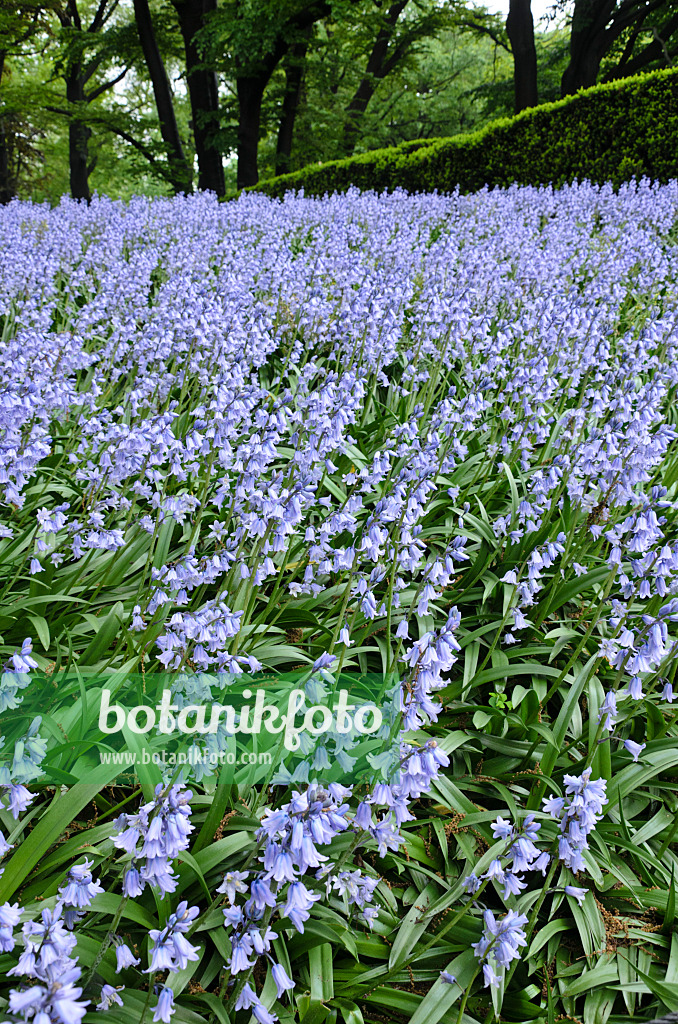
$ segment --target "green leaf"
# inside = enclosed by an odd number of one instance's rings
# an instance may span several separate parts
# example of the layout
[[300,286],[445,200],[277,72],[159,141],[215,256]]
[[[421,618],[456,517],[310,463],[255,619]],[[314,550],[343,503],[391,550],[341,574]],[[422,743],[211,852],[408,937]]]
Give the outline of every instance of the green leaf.
[[567,984],[563,992],[564,996],[576,996],[599,986],[606,986],[618,982],[618,970],[615,962],[607,963],[601,962],[591,970],[585,972]]
[[206,992],[188,998],[197,1003],[204,1003],[221,1024],[232,1024],[231,1019],[226,1011],[224,1004],[218,996],[212,993]]
[[478,961],[472,950],[467,949],[444,968],[449,973],[456,978],[456,984],[443,983],[439,977],[415,1010],[408,1024],[437,1024],[445,1015],[450,1008],[461,996],[471,983],[478,970]]
[[344,1024],[364,1024],[363,1014],[358,1005],[350,1000],[344,999],[334,999],[331,1005],[339,1008]]
[[302,1024],[320,1024],[327,1019],[331,1012],[330,1008],[316,1001],[310,1000],[308,1004],[308,1008],[304,1014],[300,1017]]
[[56,797],[46,813],[22,842],[11,858],[4,866],[4,871],[0,879],[0,902],[6,902],[20,887],[31,871],[47,852],[59,839],[66,827],[76,820],[78,815],[96,795],[102,789],[113,780],[119,771],[118,766],[103,765],[92,768],[88,773],[89,782],[77,784],[67,792]]
[[103,620],[95,636],[83,653],[78,662],[79,666],[95,665],[102,656],[108,649],[119,632],[121,625],[125,619],[124,603],[118,601],[113,606]]
[[561,932],[571,928],[571,922],[563,918],[550,921],[542,928],[537,932],[529,948],[528,955],[531,958],[548,942],[551,937]]
[[427,911],[437,895],[437,887],[430,882],[425,888],[409,910],[398,929],[391,951],[388,963],[389,969],[393,969],[406,959],[412,951],[417,941],[430,925],[430,916]]
[[[591,656],[584,666],[580,669],[572,683],[569,687],[558,715],[552,728],[553,744],[547,747],[541,760],[541,771],[544,776],[550,777],[557,760],[560,751],[579,700],[589,677],[591,670],[598,659],[598,653]],[[543,787],[539,785],[532,793],[528,802],[528,808],[534,810],[539,801]]]
[[637,966],[636,971],[639,977],[641,977],[653,995],[657,997],[666,1009],[673,1013],[678,1012],[678,983],[668,983],[657,980]]
[[326,1002],[334,997],[332,953],[332,944],[324,943],[310,949],[308,955],[311,992],[311,1000]]
[[33,625],[44,650],[48,651],[50,644],[50,630],[46,619],[40,615],[34,614],[28,614],[27,616]]

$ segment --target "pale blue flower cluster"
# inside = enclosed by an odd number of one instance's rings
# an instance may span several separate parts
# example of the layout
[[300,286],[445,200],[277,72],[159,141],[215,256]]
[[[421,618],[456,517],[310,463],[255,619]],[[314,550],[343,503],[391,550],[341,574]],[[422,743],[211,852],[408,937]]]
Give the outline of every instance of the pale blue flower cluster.
[[[591,780],[591,769],[587,767],[580,777],[564,775],[565,797],[544,797],[542,811],[559,822],[558,859],[575,874],[585,869],[583,852],[588,849],[588,837],[603,814],[603,808],[607,801],[605,794],[606,784],[603,779]],[[492,860],[483,875],[469,874],[464,880],[464,890],[474,896],[484,883],[493,883],[503,887],[502,896],[504,900],[519,896],[527,887],[524,872],[539,871],[544,877],[552,862],[551,855],[536,845],[541,827],[534,814],[528,814],[518,826],[500,816],[492,825],[493,838],[505,842],[504,851]],[[483,938],[472,947],[482,963],[485,984],[495,986],[501,983],[499,968],[504,968],[520,956],[519,948],[525,944],[524,926],[528,918],[511,909],[498,922],[490,910],[485,910]],[[581,904],[589,890],[566,883],[562,890]]]
[[520,958],[520,948],[526,946],[527,942],[524,927],[529,920],[525,915],[509,910],[503,918],[497,920],[491,910],[487,909],[483,914],[484,926],[483,934],[479,942],[471,944],[475,954],[481,962],[485,984],[499,987],[501,980],[498,971],[509,966],[512,961]]
[[553,818],[559,821],[561,834],[558,851],[559,857],[574,873],[585,870],[584,852],[588,849],[588,837],[602,817],[604,806],[607,802],[606,791],[606,783],[604,779],[591,780],[592,768],[587,768],[580,777],[564,775],[565,797],[547,797],[543,803],[544,810]]
[[177,881],[172,868],[172,863],[179,853],[188,848],[190,835],[195,828],[190,820],[190,801],[193,794],[180,782],[166,790],[160,782],[156,787],[154,800],[142,806],[136,815],[121,814],[116,822],[117,833],[113,838],[114,845],[129,855],[131,859],[123,880],[123,890],[126,896],[136,897],[140,895],[147,884],[163,893],[175,892]]

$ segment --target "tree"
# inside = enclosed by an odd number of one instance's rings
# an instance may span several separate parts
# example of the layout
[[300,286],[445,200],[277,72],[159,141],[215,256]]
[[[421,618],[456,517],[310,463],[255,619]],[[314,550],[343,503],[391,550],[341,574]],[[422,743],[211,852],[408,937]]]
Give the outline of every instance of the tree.
[[609,81],[655,68],[672,66],[674,60],[678,55],[678,10],[675,5],[665,4],[653,11],[643,11],[634,24],[619,36],[617,43],[600,63],[603,74],[603,81]]
[[185,51],[187,85],[190,99],[192,116],[192,127],[198,164],[198,189],[214,191],[219,197],[225,195],[225,183],[222,158],[216,137],[219,129],[219,96],[217,76],[214,67],[203,59],[205,29],[209,28],[210,18],[217,11],[217,0],[171,0],[177,14]]
[[[269,2],[256,6],[236,4],[231,37],[238,100],[237,185],[241,188],[256,184],[258,180],[258,149],[261,127],[262,104],[265,91],[274,72],[285,55],[292,49],[291,68],[295,61],[303,63],[302,49],[313,25],[331,12],[330,3],[325,0],[313,0],[307,3],[290,2],[278,4]],[[292,75],[288,97],[287,133],[293,126],[300,85],[296,86]],[[281,143],[284,152],[287,142],[283,128]],[[260,24],[267,17],[266,31],[262,31]]]
[[[487,15],[475,7],[472,12],[460,3],[441,4],[438,0],[411,0],[390,30],[385,59],[395,56],[384,75],[368,75],[367,68],[375,49],[392,4],[365,0],[349,5],[333,5],[332,14],[315,25],[303,64],[302,88],[295,113],[297,128],[288,168],[294,170],[310,162],[344,157],[344,129],[350,108],[354,110],[352,145],[361,151],[393,145],[407,140],[453,134],[472,129],[493,116],[504,116],[508,111],[501,96],[501,106],[486,113],[489,91],[509,74],[509,46],[502,17]],[[272,77],[263,109],[260,153],[270,174],[278,167],[271,141],[276,131],[280,135],[279,115],[286,105],[288,55],[281,64],[286,73]],[[370,89],[369,101],[358,115],[353,101],[365,80]]]
[[[502,49],[497,57],[494,46],[487,36],[471,37],[454,29],[447,29],[431,39],[421,59],[408,61],[398,69],[378,88],[361,122],[358,144],[361,150],[397,145],[404,141],[431,139],[472,130],[489,118],[486,114],[487,100],[484,90],[499,82],[509,81],[510,64]],[[507,112],[505,108],[498,111],[502,116]],[[498,116],[493,109],[489,117]]]
[[[197,186],[225,195],[227,173],[235,173],[236,161],[222,158],[237,154],[237,185],[253,185],[261,173],[282,173],[314,160],[325,160],[376,147],[472,129],[510,110],[513,90],[517,110],[538,100],[535,69],[539,70],[539,96],[551,98],[562,74],[565,32],[535,35],[529,0],[512,0],[508,19],[462,0],[13,0],[0,0],[0,201],[20,192],[54,200],[66,189],[66,170],[73,196],[87,200],[95,188],[126,197],[138,190],[158,194],[191,190],[194,155],[198,165]],[[618,13],[634,9],[604,53],[598,74],[608,78],[671,60],[677,42],[675,2],[661,0],[610,0]],[[172,89],[177,76],[185,77],[186,89]],[[576,0],[578,4],[598,5],[604,0]]]
[[192,172],[185,154],[176,119],[171,88],[154,29],[148,0],[133,0],[135,19],[140,42],[153,91],[159,122],[161,135],[167,150],[169,169],[169,176],[175,191],[191,192],[192,188]]
[[364,114],[380,80],[384,79],[395,67],[406,51],[407,43],[403,40],[397,41],[395,46],[391,46],[395,33],[397,22],[410,0],[395,0],[385,12],[368,58],[364,74],[347,106],[343,140],[343,151],[348,157],[354,151],[358,135],[358,128],[360,120]]
[[418,44],[435,36],[451,23],[455,15],[454,6],[446,10],[438,4],[420,0],[394,0],[384,9],[382,0],[373,0],[377,16],[369,19],[368,24],[374,34],[374,39],[362,77],[346,108],[342,152],[348,156],[354,152],[359,134],[359,125],[380,83],[395,71],[416,52]]
[[537,56],[535,43],[533,18],[531,8],[531,0],[510,0],[509,11],[506,21],[506,30],[510,41],[514,64],[514,108],[516,113],[538,104],[537,67]]
[[285,81],[277,137],[275,169],[276,176],[286,173],[291,169],[291,156],[296,118],[301,98],[306,64],[306,58],[313,27],[308,25],[300,40],[292,44],[288,52],[284,65]]
[[[561,86],[562,95],[570,95],[576,91],[596,84],[603,59],[618,46],[621,40],[626,40],[616,66],[608,73],[609,78],[624,76],[647,67],[652,63],[671,64],[671,52],[668,48],[669,41],[678,29],[678,18],[673,0],[575,0],[571,23],[570,44],[570,59],[563,75]],[[652,41],[643,46],[643,36],[647,39],[648,30]],[[678,52],[678,47],[671,41],[672,53]]]
[[56,10],[61,27],[61,51],[56,60],[56,69],[65,82],[67,109],[52,107],[53,112],[65,114],[69,120],[69,163],[71,196],[89,202],[91,197],[89,178],[94,166],[89,154],[89,141],[93,132],[88,120],[88,107],[123,79],[128,70],[125,66],[108,80],[98,81],[98,73],[114,54],[107,48],[104,30],[118,7],[119,0],[99,0],[91,19],[83,21],[77,0],[66,0],[65,6]]
[[13,71],[12,62],[21,58],[27,47],[46,31],[49,12],[57,0],[22,0],[10,5],[0,5],[0,204],[5,204],[17,194],[20,180],[28,163],[37,161],[39,154],[35,142],[42,132],[31,123],[24,105],[24,109],[10,98],[10,85]]

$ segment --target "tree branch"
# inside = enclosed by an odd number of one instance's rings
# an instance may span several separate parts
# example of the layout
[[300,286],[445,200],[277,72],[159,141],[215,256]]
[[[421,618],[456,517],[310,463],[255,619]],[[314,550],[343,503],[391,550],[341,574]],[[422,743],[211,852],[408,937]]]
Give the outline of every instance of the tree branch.
[[[105,18],[106,8],[108,4],[108,0],[100,0],[99,5],[92,21],[89,26],[87,31],[91,33],[96,33],[101,29],[108,18]],[[111,10],[109,12],[108,17],[110,16],[117,5],[117,0],[114,0]]]
[[87,82],[106,59],[106,55],[101,50],[92,57],[92,58],[82,69],[82,75],[83,83]]
[[647,17],[651,13],[664,5],[665,0],[650,0],[650,2],[645,4],[642,10],[638,9],[638,4],[630,2],[632,0],[627,0],[620,9],[617,16],[613,20],[611,24],[603,33],[605,39],[609,40],[608,47],[617,39],[623,30],[631,25],[637,20],[644,21]]
[[307,8],[303,9],[291,20],[295,28],[300,29],[308,28],[318,20],[331,14],[331,4],[325,0],[320,0],[320,2],[310,4]]
[[128,71],[128,68],[124,68],[121,73],[114,78],[100,85],[86,95],[86,99],[88,103],[92,102],[105,92],[113,87],[124,78]]
[[[150,149],[123,129],[110,122],[103,118],[95,116],[88,116],[88,123],[102,125],[107,129],[120,137],[131,145],[146,158],[160,176],[165,180],[170,181],[167,170],[158,161]],[[50,112],[62,115],[70,119],[74,116],[71,111],[58,107],[48,106],[44,108]]]
[[67,9],[70,13],[70,22],[64,23],[67,25],[71,23],[80,31],[82,28],[81,20],[77,6],[77,0],[67,0]]
[[464,28],[470,31],[475,31],[488,36],[494,41],[496,45],[504,49],[507,53],[511,52],[510,48],[502,37],[500,33],[485,24],[468,19],[462,19],[456,23],[463,29]]
[[653,27],[653,38],[660,46],[667,64],[667,65],[672,66],[673,62],[665,41],[661,37],[656,27]]
[[627,59],[621,60],[605,77],[604,81],[610,81],[637,73],[662,55],[670,67],[673,63],[673,57],[678,51],[678,45],[670,48],[667,41],[678,29],[678,14],[676,14],[659,28],[653,27],[653,40],[649,43],[634,56],[630,53],[626,57],[626,49],[623,56]]

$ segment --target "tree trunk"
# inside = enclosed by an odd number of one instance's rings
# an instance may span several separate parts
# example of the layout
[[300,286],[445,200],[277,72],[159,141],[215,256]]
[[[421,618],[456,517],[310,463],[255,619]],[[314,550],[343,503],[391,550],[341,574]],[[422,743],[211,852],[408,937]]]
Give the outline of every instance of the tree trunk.
[[196,33],[204,26],[204,15],[216,8],[216,0],[172,0],[178,16],[186,57],[187,80],[192,116],[192,125],[199,171],[198,188],[202,190],[210,190],[222,197],[225,193],[225,183],[221,153],[210,137],[218,126],[219,118],[219,105],[217,75],[212,69],[201,67],[202,61],[195,42]]
[[290,164],[295,122],[302,92],[302,86],[305,68],[304,64],[311,31],[309,26],[304,40],[297,43],[291,48],[287,65],[285,70],[286,74],[285,89],[278,132],[275,167],[275,175],[286,174],[291,168]]
[[389,47],[398,19],[410,0],[397,0],[389,7],[384,23],[378,33],[363,76],[346,109],[346,120],[344,128],[342,149],[345,156],[352,156],[358,140],[360,122],[375,91],[380,80],[385,77],[393,62],[389,60]]
[[352,155],[358,140],[360,122],[375,91],[378,83],[376,79],[364,77],[361,81],[346,109],[347,119],[344,129],[342,150],[344,155],[348,157]]
[[561,79],[561,96],[575,94],[579,89],[589,87],[596,84],[601,61],[606,49],[606,25],[614,5],[614,0],[576,0],[572,17],[570,40],[570,60]]
[[[83,199],[90,203],[91,195],[89,187],[88,145],[91,135],[91,129],[77,118],[72,118],[69,125],[69,151],[70,185],[71,194],[74,199]],[[81,64],[74,64],[69,69],[66,75],[66,94],[69,104],[74,103],[82,104],[86,102]]]
[[275,69],[287,51],[289,44],[283,36],[278,35],[270,52],[255,64],[242,65],[236,75],[237,92],[239,111],[238,138],[237,187],[242,188],[256,185],[258,181],[258,146],[260,131],[262,103],[265,90]]
[[15,196],[15,189],[10,168],[9,148],[5,120],[4,118],[0,117],[0,205],[5,205]]
[[[7,125],[5,117],[0,116],[0,205],[4,205],[8,203],[15,194],[15,185],[12,179],[10,168],[10,164],[9,145],[7,135]],[[0,85],[4,71],[5,51],[0,51]]]
[[170,169],[170,178],[175,192],[190,192],[192,188],[192,173],[185,155],[176,120],[170,85],[154,32],[148,0],[133,0],[136,23],[140,41],[154,94],[162,138],[167,150]]
[[570,61],[563,74],[561,82],[561,96],[573,95],[580,89],[591,87],[596,84],[601,61],[604,51],[598,52],[597,48],[592,47],[588,48],[583,47],[572,55]]
[[296,44],[304,41],[305,35],[311,31],[314,23],[331,12],[330,4],[325,0],[315,0],[282,25],[269,48],[253,60],[250,55],[242,57],[236,54],[236,79],[239,110],[237,184],[240,189],[254,185],[258,182],[258,151],[263,95],[274,71],[289,49],[294,40]]
[[241,76],[237,78],[237,92],[239,108],[237,182],[237,188],[243,188],[258,184],[258,145],[260,129],[262,103],[264,91],[270,77],[268,74],[258,76]]
[[506,22],[506,28],[512,50],[514,65],[514,108],[516,113],[538,104],[537,67],[537,60],[534,36],[534,27],[531,9],[531,0],[510,0],[509,11]]

